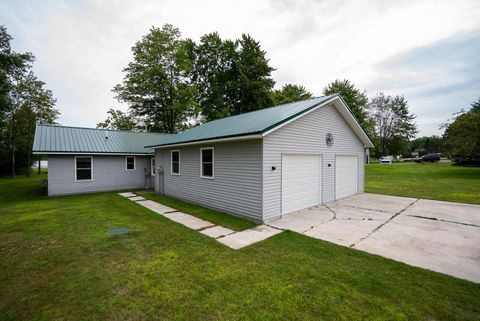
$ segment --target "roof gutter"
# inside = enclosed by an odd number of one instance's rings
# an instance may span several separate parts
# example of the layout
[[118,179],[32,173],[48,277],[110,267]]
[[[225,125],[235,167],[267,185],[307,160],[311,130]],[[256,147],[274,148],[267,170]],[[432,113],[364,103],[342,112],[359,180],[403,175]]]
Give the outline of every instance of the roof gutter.
[[127,155],[138,156],[145,156],[154,155],[153,151],[150,153],[128,153],[106,152],[84,152],[86,151],[78,152],[69,152],[47,151],[33,151],[32,153],[35,155],[100,155],[121,156]]
[[257,133],[251,133],[241,134],[233,136],[227,136],[220,138],[215,138],[183,142],[171,144],[163,144],[143,146],[146,148],[157,148],[179,146],[190,145],[202,143],[207,142],[217,142],[238,140],[249,139],[262,138],[266,135],[272,131],[277,129],[279,126],[283,126],[310,112],[314,110],[318,107],[320,107],[331,102],[337,98],[339,94],[334,94],[330,100],[324,101],[318,103],[275,124],[268,127]]
[[145,148],[161,148],[181,146],[201,144],[204,143],[216,143],[232,141],[236,141],[254,139],[258,139],[263,138],[261,134],[254,133],[254,134],[250,133],[248,134],[244,134],[224,137],[222,138],[218,138],[204,139],[185,142],[169,144],[157,145],[153,145],[145,146]]

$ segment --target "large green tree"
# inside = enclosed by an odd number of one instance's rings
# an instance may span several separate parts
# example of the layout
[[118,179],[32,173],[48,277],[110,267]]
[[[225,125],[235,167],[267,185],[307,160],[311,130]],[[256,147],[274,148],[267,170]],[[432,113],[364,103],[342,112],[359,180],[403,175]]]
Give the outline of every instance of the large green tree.
[[304,100],[313,98],[313,94],[307,90],[304,86],[291,84],[286,84],[279,90],[273,90],[273,96],[274,104],[277,105],[285,104]]
[[443,137],[445,141],[445,149],[451,156],[471,159],[463,163],[467,164],[470,163],[473,165],[480,165],[480,98],[471,104],[471,108],[468,110],[463,110],[456,114],[455,118],[449,123],[445,125],[445,131]]
[[[17,148],[27,158],[23,160],[27,176],[30,174],[30,167],[32,163],[32,147],[36,124],[40,123],[45,124],[55,124],[59,114],[58,110],[54,108],[56,101],[51,90],[44,88],[45,82],[38,80],[31,70],[22,76],[17,82],[15,87],[12,89],[15,105],[17,108],[16,115],[11,119],[10,124],[15,130],[17,136],[11,141],[14,145],[14,153]],[[16,137],[20,138],[17,143]]]
[[247,35],[242,35],[241,39],[234,40],[222,40],[217,32],[202,36],[198,45],[190,41],[188,48],[193,66],[191,75],[192,83],[196,89],[196,97],[204,122],[252,111],[272,106],[273,102],[271,93],[274,83],[270,73],[274,70],[270,65],[267,58],[258,41]]
[[362,91],[356,88],[355,85],[346,79],[342,80],[337,80],[327,85],[323,90],[323,95],[328,95],[339,94],[345,102],[353,114],[367,134],[371,135],[373,130],[373,124],[370,118],[366,109],[368,102],[368,98],[366,94],[366,91]]
[[248,35],[242,35],[241,39],[237,40],[239,55],[237,66],[239,73],[238,89],[239,93],[238,102],[235,107],[235,114],[239,114],[257,110],[272,106],[273,102],[271,92],[275,83],[271,76],[271,72],[276,70],[269,65],[269,61],[266,57],[266,52],[261,49],[259,42]]
[[417,129],[415,121],[415,116],[409,112],[407,100],[402,96],[388,96],[383,93],[380,93],[371,99],[368,107],[375,122],[375,136],[377,152],[381,157],[390,154],[403,154],[407,146],[407,142],[417,134]]
[[32,162],[32,148],[35,125],[39,123],[54,123],[59,113],[54,107],[55,101],[51,91],[44,88],[45,83],[37,79],[31,68],[35,57],[30,53],[17,53],[13,51],[10,44],[12,37],[8,34],[5,26],[0,26],[0,174],[6,175],[9,171],[13,177],[19,169],[25,169],[29,175]]
[[120,110],[110,109],[107,112],[107,117],[104,121],[97,124],[97,128],[102,128],[116,130],[134,131],[139,129],[140,126],[134,117]]
[[237,46],[235,41],[221,39],[217,32],[202,36],[198,45],[191,41],[189,43],[189,51],[193,67],[191,74],[192,83],[196,86],[196,100],[199,106],[202,115],[205,121],[208,121],[230,116],[235,113],[235,107],[238,102],[238,70],[237,66],[238,58]]
[[143,118],[149,130],[170,133],[174,133],[188,126],[188,120],[195,115],[196,111],[194,100],[194,86],[191,86],[189,77],[191,66],[191,62],[187,50],[187,41],[181,39],[181,32],[168,23],[161,28],[152,27],[149,33],[132,47],[133,59],[124,70],[125,75],[122,83],[115,86],[113,90],[118,100],[129,104],[129,110],[133,116]]

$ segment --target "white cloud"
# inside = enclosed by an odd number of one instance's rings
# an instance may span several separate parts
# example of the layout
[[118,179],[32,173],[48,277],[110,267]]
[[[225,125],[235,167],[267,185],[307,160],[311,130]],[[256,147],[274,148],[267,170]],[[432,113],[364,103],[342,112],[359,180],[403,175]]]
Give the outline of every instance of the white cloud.
[[[203,34],[217,30],[224,38],[237,38],[243,33],[248,33],[261,42],[275,68],[274,76],[278,87],[287,82],[300,83],[319,96],[326,83],[338,78],[348,78],[361,88],[365,88],[372,94],[383,89],[380,80],[386,77],[380,63],[418,47],[427,46],[461,33],[480,28],[480,4],[476,1],[397,1],[393,3],[379,0],[358,1],[272,1],[157,1],[153,0],[135,1],[92,1],[76,2],[53,0],[49,1],[0,3],[0,17],[15,38],[15,49],[32,51],[38,57],[34,67],[40,78],[46,81],[58,99],[57,107],[62,111],[61,123],[68,125],[92,126],[104,119],[107,108],[119,106],[110,89],[123,78],[121,71],[131,59],[130,47],[145,34],[152,25],[159,26],[169,22],[180,28],[184,36],[197,40]],[[433,71],[431,75],[423,75],[426,80],[437,75]]]

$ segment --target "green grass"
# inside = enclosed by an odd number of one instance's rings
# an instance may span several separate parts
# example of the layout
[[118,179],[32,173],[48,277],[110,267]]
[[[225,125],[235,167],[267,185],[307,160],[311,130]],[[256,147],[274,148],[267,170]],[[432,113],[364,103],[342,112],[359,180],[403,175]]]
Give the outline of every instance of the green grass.
[[410,163],[395,163],[391,165],[370,164],[366,166],[366,192],[392,195],[448,201],[457,202],[480,204],[480,168],[453,166],[449,163],[428,163],[424,164]]
[[[49,198],[43,196],[44,188],[38,184],[38,178],[0,179],[0,317],[2,321],[19,320],[321,320],[480,320],[480,285],[407,265],[291,232],[285,232],[236,252],[195,231],[190,230],[113,193],[105,193]],[[123,235],[109,235],[104,232],[113,227],[129,227],[133,232]]]
[[206,208],[167,196],[161,196],[157,195],[152,191],[147,191],[144,190],[140,191],[135,191],[135,193],[146,198],[176,209],[182,212],[188,213],[200,218],[211,222],[217,225],[220,225],[231,229],[235,231],[240,231],[257,226],[257,224],[251,221],[230,215]]

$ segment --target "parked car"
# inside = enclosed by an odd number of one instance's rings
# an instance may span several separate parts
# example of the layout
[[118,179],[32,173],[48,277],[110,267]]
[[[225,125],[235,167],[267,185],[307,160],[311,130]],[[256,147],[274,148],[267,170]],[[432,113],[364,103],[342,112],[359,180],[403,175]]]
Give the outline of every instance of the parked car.
[[427,162],[438,162],[440,159],[439,155],[435,153],[431,153],[420,157],[415,158],[415,160],[414,161],[418,163]]
[[380,159],[380,164],[387,164],[391,165],[392,163],[392,157],[390,156],[382,156]]

